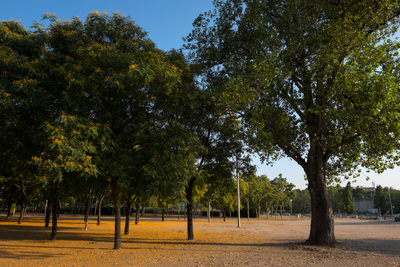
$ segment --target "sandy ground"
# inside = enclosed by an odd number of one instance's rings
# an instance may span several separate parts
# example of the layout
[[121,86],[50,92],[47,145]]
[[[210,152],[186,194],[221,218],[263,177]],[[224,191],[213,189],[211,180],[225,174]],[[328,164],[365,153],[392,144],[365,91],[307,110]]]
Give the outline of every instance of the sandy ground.
[[393,221],[363,220],[339,218],[335,218],[335,234],[339,244],[333,247],[319,247],[302,245],[309,233],[310,219],[273,218],[258,220],[241,219],[241,227],[238,228],[236,219],[229,219],[225,222],[218,218],[209,223],[204,219],[195,219],[194,225],[195,233],[195,241],[187,241],[186,222],[168,217],[164,223],[158,218],[143,218],[138,226],[131,222],[130,234],[122,237],[122,249],[113,251],[113,222],[111,218],[104,218],[101,226],[97,226],[93,217],[89,224],[89,229],[85,232],[82,217],[61,216],[57,241],[49,241],[50,229],[44,229],[43,217],[27,216],[22,225],[17,225],[17,217],[6,221],[4,217],[0,217],[0,266],[247,266],[400,266],[400,224]]

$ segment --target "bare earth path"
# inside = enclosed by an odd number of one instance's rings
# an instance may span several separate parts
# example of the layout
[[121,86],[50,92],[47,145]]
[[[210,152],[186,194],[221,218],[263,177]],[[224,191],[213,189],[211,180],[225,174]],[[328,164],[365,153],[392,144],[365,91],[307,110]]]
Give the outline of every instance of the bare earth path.
[[400,266],[400,222],[335,218],[335,229],[338,245],[334,247],[320,247],[306,246],[302,244],[308,236],[310,219],[284,219],[242,220],[242,227],[238,229],[236,219],[231,219],[224,222],[220,219],[214,219],[210,224],[204,219],[196,219],[194,223],[195,241],[186,241],[186,221],[168,218],[164,223],[158,218],[143,218],[136,227],[132,221],[129,236],[122,236],[122,250],[113,251],[113,222],[109,217],[103,220],[101,226],[97,226],[93,218],[89,223],[89,231],[83,231],[84,223],[81,217],[60,216],[58,240],[54,242],[49,241],[50,230],[43,227],[43,216],[28,216],[21,225],[17,225],[17,217],[7,220],[0,216],[0,266],[149,266]]

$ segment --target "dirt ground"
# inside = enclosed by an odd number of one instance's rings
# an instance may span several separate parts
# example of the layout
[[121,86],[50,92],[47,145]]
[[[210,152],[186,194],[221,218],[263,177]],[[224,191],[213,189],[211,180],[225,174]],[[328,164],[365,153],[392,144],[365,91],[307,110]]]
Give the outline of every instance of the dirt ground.
[[339,244],[333,247],[319,247],[302,245],[309,233],[310,219],[286,218],[276,218],[253,220],[241,219],[241,228],[238,228],[236,219],[229,219],[225,222],[215,217],[210,224],[206,219],[194,219],[195,241],[186,241],[186,222],[181,219],[167,217],[165,223],[159,218],[142,218],[138,226],[131,222],[130,234],[122,237],[122,250],[113,250],[113,232],[114,226],[112,218],[104,218],[100,226],[96,225],[95,218],[90,219],[88,231],[84,231],[84,223],[82,217],[60,215],[58,241],[49,241],[51,228],[44,228],[43,217],[28,215],[21,225],[17,225],[17,218],[6,219],[0,215],[0,266],[204,266],[400,266],[400,224],[393,221],[365,220],[340,218],[335,218],[335,234]]

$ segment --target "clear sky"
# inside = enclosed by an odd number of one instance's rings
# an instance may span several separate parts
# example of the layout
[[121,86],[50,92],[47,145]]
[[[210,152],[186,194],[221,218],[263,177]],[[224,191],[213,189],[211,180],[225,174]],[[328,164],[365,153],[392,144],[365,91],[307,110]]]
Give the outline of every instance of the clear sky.
[[[55,13],[56,16],[63,20],[78,17],[83,21],[86,15],[94,10],[101,12],[105,11],[109,13],[119,12],[129,16],[148,33],[150,38],[155,42],[160,49],[167,50],[174,48],[181,48],[183,44],[182,38],[188,35],[192,28],[192,23],[199,14],[213,9],[212,0],[116,0],[112,1],[98,0],[65,1],[49,0],[22,0],[18,1],[4,1],[0,10],[0,20],[18,20],[22,22],[26,28],[30,27],[33,21],[40,21],[44,12],[48,12]],[[257,160],[253,161],[258,165],[258,174],[265,174],[271,179],[277,177],[279,172],[298,188],[305,189],[306,183],[303,170],[294,161],[286,160],[282,160],[274,164],[273,167],[267,167]],[[353,186],[359,185],[368,187],[372,186],[372,181],[377,185],[390,186],[396,189],[400,189],[400,168],[398,168],[379,175],[371,173],[368,174],[364,171]],[[371,178],[368,182],[365,178],[367,175]]]

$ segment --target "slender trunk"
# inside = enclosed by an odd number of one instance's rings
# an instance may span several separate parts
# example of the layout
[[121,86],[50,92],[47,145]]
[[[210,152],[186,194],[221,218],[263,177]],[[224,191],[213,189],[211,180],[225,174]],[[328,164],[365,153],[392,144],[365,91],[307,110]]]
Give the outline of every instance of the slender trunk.
[[111,194],[114,202],[115,210],[115,222],[114,241],[114,249],[120,249],[121,247],[121,207],[119,198],[118,193],[118,178],[113,176],[112,178],[111,176]]
[[193,226],[193,190],[195,179],[196,178],[191,178],[186,188],[187,209],[187,228],[188,240],[192,240],[194,239]]
[[52,193],[52,198],[51,202],[52,206],[52,228],[50,240],[55,241],[57,237],[57,223],[58,215],[58,198],[57,193],[58,195],[57,189],[54,189]]
[[250,220],[250,216],[249,201],[249,196],[247,196],[247,216],[248,222]]
[[50,196],[48,203],[46,207],[45,225],[44,227],[46,228],[49,227],[50,217],[51,214],[50,213],[51,211],[52,199]]
[[22,199],[21,208],[18,224],[20,224],[18,225],[22,224],[23,217],[25,212],[26,207],[25,206],[25,201],[23,200]]
[[106,195],[101,194],[99,200],[97,207],[97,225],[100,225],[101,221],[101,214],[102,202],[105,196]]
[[211,211],[211,202],[212,201],[208,200],[208,204],[207,213],[208,222],[211,222],[211,213],[210,215]]
[[127,200],[126,214],[125,227],[124,231],[124,235],[128,235],[129,233],[130,220],[131,212],[132,205],[136,197],[134,197]]
[[223,221],[226,222],[226,210],[227,209],[223,208]]
[[261,208],[260,201],[258,201],[258,206],[257,204],[258,212],[258,218],[260,221],[260,217],[261,213],[260,215],[261,211]]
[[144,204],[142,208],[142,212],[141,216],[143,217],[145,213],[146,206]]
[[310,149],[309,160],[306,172],[309,184],[308,188],[311,198],[311,214],[312,212],[310,235],[306,242],[307,244],[318,245],[332,245],[336,244],[334,233],[334,224],[332,207],[327,195],[325,172],[325,167],[323,155],[323,151],[318,144],[312,143]]
[[87,231],[88,225],[89,209],[90,205],[91,193],[89,193],[89,195],[87,199],[86,206],[85,217],[84,215],[85,219],[85,226],[84,230]]
[[8,203],[7,218],[6,216],[7,220],[10,216],[12,205],[12,200],[10,196],[10,199]]
[[140,207],[140,203],[138,202],[136,202],[136,210],[135,221],[135,225],[138,225],[139,221]]
[[162,222],[166,221],[165,220],[165,209],[166,208],[162,207]]

